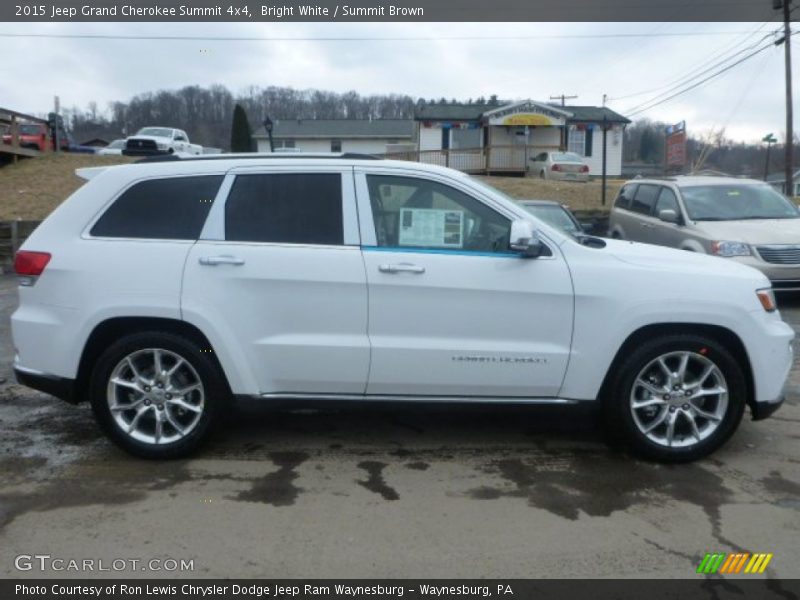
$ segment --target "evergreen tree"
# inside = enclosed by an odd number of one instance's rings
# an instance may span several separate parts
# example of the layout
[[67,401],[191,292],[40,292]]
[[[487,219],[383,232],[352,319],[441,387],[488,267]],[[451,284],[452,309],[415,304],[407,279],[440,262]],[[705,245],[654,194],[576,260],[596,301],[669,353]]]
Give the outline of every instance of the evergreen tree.
[[253,151],[252,144],[251,132],[246,112],[240,104],[236,104],[234,108],[231,135],[231,152],[249,152]]

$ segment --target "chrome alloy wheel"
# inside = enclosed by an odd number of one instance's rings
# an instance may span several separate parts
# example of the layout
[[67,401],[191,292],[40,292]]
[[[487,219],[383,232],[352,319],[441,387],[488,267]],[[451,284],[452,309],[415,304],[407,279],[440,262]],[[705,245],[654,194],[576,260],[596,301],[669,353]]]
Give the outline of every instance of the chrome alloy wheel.
[[133,439],[150,444],[168,444],[182,439],[196,427],[204,411],[205,395],[203,384],[197,372],[191,364],[177,353],[159,348],[147,348],[129,354],[116,365],[109,378],[106,397],[111,416],[120,429]]
[[641,432],[651,441],[661,446],[672,447],[687,447],[697,444],[712,435],[724,418],[728,407],[728,386],[724,376],[717,365],[701,353],[686,351],[677,351],[664,354],[651,361],[641,370],[634,381],[630,395],[630,406],[634,422]]

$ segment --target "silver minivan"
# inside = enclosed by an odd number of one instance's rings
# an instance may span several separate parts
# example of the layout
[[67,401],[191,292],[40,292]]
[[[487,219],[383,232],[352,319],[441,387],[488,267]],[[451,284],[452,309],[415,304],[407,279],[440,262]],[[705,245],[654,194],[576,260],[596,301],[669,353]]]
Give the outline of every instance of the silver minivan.
[[664,179],[638,179],[627,182],[620,190],[610,214],[609,237],[654,244],[710,254],[737,261],[759,269],[767,276],[777,291],[800,291],[800,211],[797,206],[765,183],[757,180],[721,177],[678,176]]

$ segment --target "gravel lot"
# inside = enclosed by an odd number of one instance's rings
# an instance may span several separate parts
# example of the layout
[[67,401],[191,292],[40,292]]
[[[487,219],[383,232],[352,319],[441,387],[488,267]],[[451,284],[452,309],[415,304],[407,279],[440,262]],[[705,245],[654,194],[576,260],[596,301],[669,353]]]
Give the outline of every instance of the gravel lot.
[[[296,577],[691,577],[705,552],[742,550],[774,553],[767,577],[800,578],[800,366],[795,365],[787,404],[771,419],[757,423],[746,420],[731,442],[707,461],[670,467],[641,462],[607,448],[592,416],[539,410],[462,410],[420,409],[285,413],[262,409],[240,410],[202,453],[189,460],[157,463],[132,459],[104,440],[85,405],[76,408],[13,384],[8,318],[16,302],[15,280],[0,276],[0,377],[8,378],[0,387],[0,577],[83,576],[81,572],[15,571],[13,558],[20,554],[45,554],[66,559],[193,559],[193,572],[165,573],[130,570],[105,576]],[[784,318],[800,329],[800,298],[782,303]]]

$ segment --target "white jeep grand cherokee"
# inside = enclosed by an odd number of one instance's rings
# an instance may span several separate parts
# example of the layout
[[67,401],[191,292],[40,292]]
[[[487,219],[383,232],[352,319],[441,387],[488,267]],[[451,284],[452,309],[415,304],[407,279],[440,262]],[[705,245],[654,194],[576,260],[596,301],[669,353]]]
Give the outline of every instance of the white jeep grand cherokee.
[[552,404],[601,403],[609,426],[639,454],[659,460],[685,461],[709,454],[733,435],[747,404],[756,420],[778,408],[792,360],[793,331],[779,316],[768,280],[757,270],[711,257],[635,243],[570,236],[544,224],[497,190],[456,171],[413,163],[378,160],[366,156],[276,154],[153,160],[85,172],[88,180],[29,237],[16,257],[21,302],[12,319],[18,381],[73,402],[89,399],[100,424],[115,443],[142,457],[172,457],[188,453],[205,440],[229,401],[238,396],[286,400],[372,400]]

